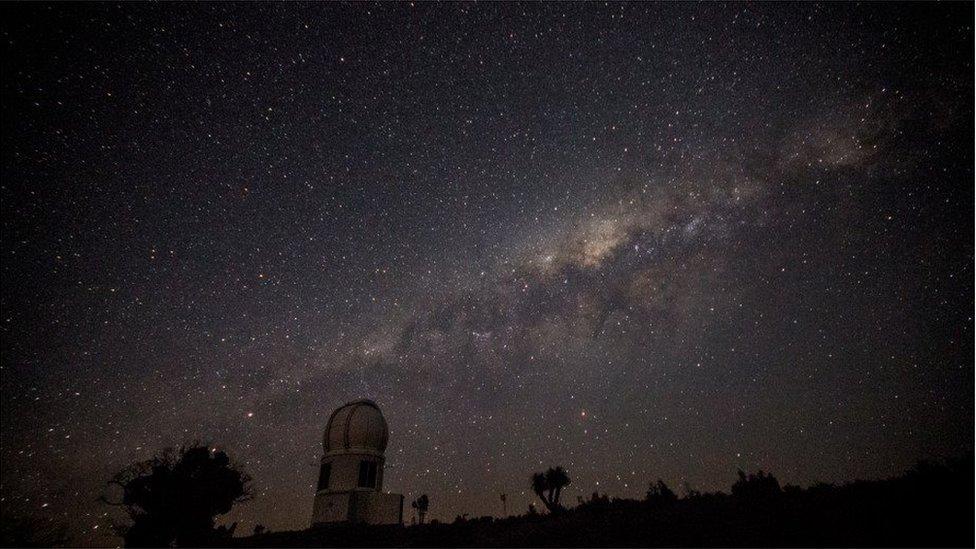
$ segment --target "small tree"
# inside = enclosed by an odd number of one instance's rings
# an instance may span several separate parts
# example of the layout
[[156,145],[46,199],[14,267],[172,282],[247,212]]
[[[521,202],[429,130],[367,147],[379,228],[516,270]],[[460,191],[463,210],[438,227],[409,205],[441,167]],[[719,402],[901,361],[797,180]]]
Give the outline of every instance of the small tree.
[[544,472],[534,473],[531,479],[532,489],[535,494],[542,500],[544,504],[548,507],[548,500],[545,494],[548,489],[548,485],[545,473]]
[[660,479],[655,483],[651,483],[646,494],[646,501],[654,505],[669,505],[673,503],[678,499],[675,493]]
[[234,529],[225,529],[219,533],[214,529],[215,517],[228,512],[234,504],[249,499],[250,476],[233,464],[225,452],[213,450],[205,446],[195,445],[181,448],[178,452],[167,450],[146,461],[136,463],[119,472],[108,484],[121,488],[121,499],[113,502],[103,496],[103,501],[126,508],[131,524],[118,529],[128,547],[153,546],[188,546],[201,545],[221,534],[230,535]]
[[592,494],[590,499],[584,501],[582,497],[579,498],[580,504],[578,509],[601,512],[604,511],[610,506],[610,499],[606,494],[602,495],[595,491]]
[[684,497],[687,499],[693,499],[701,497],[701,492],[693,488],[691,484],[687,480],[684,483]]
[[411,504],[412,508],[416,510],[418,517],[418,521],[420,525],[424,524],[424,520],[429,508],[429,500],[428,495],[424,494],[415,500]]
[[777,479],[771,474],[765,473],[761,470],[754,474],[747,474],[740,470],[738,472],[738,479],[733,485],[731,489],[732,495],[736,497],[755,500],[766,500],[778,497],[782,493],[780,485]]
[[552,513],[559,511],[562,507],[559,502],[562,489],[570,484],[571,480],[566,471],[560,465],[554,468],[550,468],[545,472],[534,473],[531,479],[531,485],[533,490],[542,501],[548,510]]

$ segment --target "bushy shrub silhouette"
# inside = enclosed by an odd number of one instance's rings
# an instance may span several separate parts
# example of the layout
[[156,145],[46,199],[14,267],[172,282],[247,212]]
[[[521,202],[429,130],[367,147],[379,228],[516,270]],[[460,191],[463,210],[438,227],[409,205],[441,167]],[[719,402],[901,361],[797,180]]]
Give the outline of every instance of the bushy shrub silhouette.
[[148,460],[136,463],[119,472],[109,483],[121,489],[121,498],[115,502],[103,497],[106,502],[123,507],[132,523],[117,528],[128,547],[191,546],[212,543],[215,538],[231,538],[236,524],[228,528],[214,529],[214,517],[229,512],[232,506],[249,498],[249,476],[232,463],[225,452],[213,450],[205,446],[191,445],[177,451],[167,450]]
[[657,506],[663,506],[670,505],[678,500],[677,495],[659,478],[656,483],[651,483],[645,497],[645,501],[649,504]]
[[746,499],[757,501],[774,499],[779,496],[782,492],[779,482],[773,475],[765,473],[761,470],[753,474],[747,474],[740,470],[738,472],[738,480],[732,485],[731,490],[733,496]]

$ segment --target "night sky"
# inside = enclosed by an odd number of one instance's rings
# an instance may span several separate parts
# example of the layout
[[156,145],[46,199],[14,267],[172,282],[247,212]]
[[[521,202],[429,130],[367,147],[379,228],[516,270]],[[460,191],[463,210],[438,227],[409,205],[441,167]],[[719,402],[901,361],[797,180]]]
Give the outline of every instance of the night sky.
[[258,522],[275,530],[304,528],[310,519],[323,429],[332,409],[351,399],[369,397],[381,405],[391,429],[384,489],[412,497],[429,493],[432,518],[503,513],[498,494],[509,493],[508,512],[523,513],[532,499],[529,475],[562,464],[573,478],[564,501],[594,492],[638,498],[659,476],[676,489],[728,490],[738,469],[772,471],[785,484],[898,475],[921,458],[955,457],[973,451],[973,4],[488,4],[142,4],[4,5],[2,31],[2,506],[5,516],[25,515],[66,522],[77,543],[113,544],[106,507],[95,501],[114,472],[165,447],[200,440],[225,449],[253,475],[255,498],[230,514],[246,533]]

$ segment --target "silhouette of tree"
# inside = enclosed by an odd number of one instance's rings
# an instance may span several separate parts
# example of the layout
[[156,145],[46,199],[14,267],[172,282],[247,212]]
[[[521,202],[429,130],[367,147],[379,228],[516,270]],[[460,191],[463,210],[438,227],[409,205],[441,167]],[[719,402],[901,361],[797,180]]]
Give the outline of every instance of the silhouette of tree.
[[651,483],[646,494],[646,501],[651,504],[656,505],[670,505],[677,501],[677,495],[659,478],[656,483]]
[[235,520],[229,527],[222,525],[218,526],[211,537],[216,540],[223,540],[227,539],[232,538],[238,524]]
[[576,509],[579,510],[587,510],[597,512],[602,512],[609,508],[610,504],[610,498],[605,494],[602,495],[595,491],[594,491],[589,500],[585,500],[581,497],[578,498],[579,504]]
[[553,503],[558,507],[562,489],[570,484],[571,480],[566,471],[560,466],[558,466],[547,471],[547,481],[549,484],[550,488],[555,490],[555,494]]
[[774,498],[781,495],[782,491],[778,480],[771,474],[767,474],[760,470],[754,474],[746,474],[740,470],[738,472],[738,479],[731,488],[732,496],[753,500],[766,500]]
[[532,489],[542,501],[548,510],[552,513],[559,511],[562,507],[559,502],[562,489],[570,484],[571,480],[567,473],[560,465],[554,468],[550,468],[545,472],[534,473],[531,479]]
[[428,495],[424,494],[412,502],[411,506],[417,511],[418,516],[419,524],[424,524],[424,520],[429,508],[429,500]]
[[234,504],[250,499],[250,476],[233,464],[225,452],[213,450],[205,446],[193,445],[174,452],[168,449],[148,460],[136,463],[119,472],[108,484],[121,488],[121,500],[113,502],[104,497],[102,501],[125,508],[132,524],[118,528],[127,546],[189,546],[205,544],[209,540],[232,535],[236,523],[230,528],[214,529],[214,517],[229,512]]
[[545,495],[548,486],[545,473],[544,472],[534,473],[531,479],[532,491],[548,506],[548,501]]

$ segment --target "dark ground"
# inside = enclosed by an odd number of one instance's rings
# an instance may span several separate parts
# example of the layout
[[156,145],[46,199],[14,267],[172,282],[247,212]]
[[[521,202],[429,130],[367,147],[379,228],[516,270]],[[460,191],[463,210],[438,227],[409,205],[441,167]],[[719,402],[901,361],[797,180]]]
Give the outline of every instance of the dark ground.
[[333,546],[677,546],[913,546],[924,547],[973,546],[973,461],[971,457],[944,465],[922,464],[900,477],[878,481],[858,481],[840,486],[822,484],[803,489],[789,486],[782,488],[763,479],[736,483],[731,494],[693,494],[671,501],[607,500],[599,497],[556,515],[526,515],[504,519],[460,519],[452,523],[405,527],[391,526],[340,525],[295,532],[279,532],[232,540],[233,547]]

